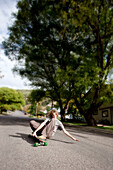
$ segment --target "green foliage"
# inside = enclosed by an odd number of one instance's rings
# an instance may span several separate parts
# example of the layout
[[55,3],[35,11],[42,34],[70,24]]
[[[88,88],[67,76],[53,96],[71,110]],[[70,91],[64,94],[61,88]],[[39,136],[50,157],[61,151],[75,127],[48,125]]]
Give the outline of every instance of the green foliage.
[[[76,0],[69,0],[58,1],[44,0],[46,1],[39,0],[35,2],[32,0],[30,4],[29,2],[24,0],[20,0],[17,4],[18,12],[14,14],[15,20],[9,30],[9,36],[3,43],[5,51],[9,58],[17,60],[19,64],[14,70],[22,76],[26,77],[30,80],[32,85],[46,91],[46,95],[59,104],[62,114],[64,113],[68,103],[71,99],[75,99],[75,103],[81,114],[85,116],[92,114],[92,110],[95,111],[103,102],[107,100],[106,95],[103,90],[109,73],[113,66],[113,4],[111,0],[97,0],[82,0],[84,1]],[[41,96],[35,97],[33,98],[39,101]]]
[[45,91],[44,91],[40,89],[38,90],[32,90],[28,97],[30,102],[33,103],[35,103],[41,101],[42,98],[45,97]]
[[24,96],[24,100],[25,98],[26,105],[29,104],[29,96],[32,90],[25,90],[21,89],[23,90],[18,89],[17,91],[23,94]]
[[11,110],[18,110],[22,109],[22,106],[26,104],[25,103],[24,97],[22,93],[18,92],[15,90],[4,87],[0,88],[0,109],[2,113],[2,111]]
[[[57,10],[57,6],[58,2],[54,1],[43,1],[43,2],[39,0],[36,4],[28,4],[28,2],[23,0],[18,2],[17,6],[19,11],[15,15],[14,13],[15,21],[11,27],[9,27],[9,32],[10,32],[8,40],[4,41],[4,47],[6,50],[6,54],[10,56],[12,60],[13,59],[17,59],[21,65],[21,61],[26,64],[21,67],[19,64],[14,70],[21,74],[23,76],[27,77],[31,81],[32,85],[42,89],[48,92],[49,96],[54,100],[59,102],[60,107],[65,106],[69,100],[71,96],[71,91],[68,92],[69,86],[68,81],[64,75],[65,80],[61,79],[66,70],[66,65],[69,61],[71,46],[65,38],[61,36],[62,26],[62,21],[60,20],[60,16]],[[60,68],[64,72],[63,74],[59,72]],[[17,54],[15,55],[12,54]]]
[[29,98],[28,97],[32,90],[28,90],[18,89],[17,91],[23,94],[25,98]]
[[[82,1],[76,0],[78,1],[71,0],[70,2],[67,0],[60,3],[59,9],[61,13],[64,20],[65,27],[62,33],[68,35],[75,45],[75,51],[72,51],[72,55],[79,55],[81,60],[78,68],[76,74],[76,80],[73,80],[73,88],[74,86],[73,92],[76,104],[79,109],[79,111],[85,115],[91,114],[91,112],[98,108],[103,102],[108,101],[112,98],[112,93],[110,94],[111,89],[106,86],[107,78],[113,67],[113,3],[111,0],[105,1],[106,0],[101,1],[101,0],[96,1],[94,0],[90,1],[90,0],[86,1],[86,0]],[[73,68],[71,64],[71,71]],[[105,87],[107,87],[105,92]]]
[[41,103],[42,106],[45,106],[49,104],[50,102],[51,104],[51,99],[49,98],[44,98]]
[[32,103],[29,108],[29,111],[27,111],[31,114],[36,116],[36,104],[34,103]]

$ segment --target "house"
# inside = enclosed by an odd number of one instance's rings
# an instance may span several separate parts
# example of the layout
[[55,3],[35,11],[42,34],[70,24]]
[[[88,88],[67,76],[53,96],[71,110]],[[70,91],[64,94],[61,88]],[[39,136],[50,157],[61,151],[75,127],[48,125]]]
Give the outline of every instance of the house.
[[98,111],[93,114],[94,119],[98,122],[96,123],[109,124],[113,124],[113,103],[111,104],[103,104],[98,110]]

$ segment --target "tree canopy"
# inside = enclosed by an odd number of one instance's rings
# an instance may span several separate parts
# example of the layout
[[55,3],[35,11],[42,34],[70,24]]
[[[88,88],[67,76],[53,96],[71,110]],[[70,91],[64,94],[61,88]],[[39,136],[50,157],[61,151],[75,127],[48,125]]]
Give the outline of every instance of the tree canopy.
[[113,67],[113,3],[111,0],[105,1],[98,0],[78,1],[71,0],[70,2],[66,1],[63,1],[62,5],[68,7],[60,10],[64,19],[65,26],[65,32],[71,29],[73,33],[68,34],[74,42],[76,47],[75,53],[83,57],[82,64],[78,66],[80,70],[78,77],[80,79],[78,87],[76,85],[76,81],[74,87],[77,87],[74,91],[75,97],[75,102],[81,113],[83,113],[87,121],[91,125],[91,116],[104,101],[107,95],[107,87],[105,93],[102,92],[106,86],[108,76]]
[[18,61],[19,65],[14,68],[19,74],[28,78],[33,86],[40,88],[48,92],[48,95],[59,104],[61,110],[62,120],[63,120],[67,106],[70,100],[74,99],[76,105],[80,113],[84,115],[88,124],[95,125],[92,115],[95,110],[105,101],[103,96],[107,94],[102,92],[108,76],[113,66],[113,4],[111,0],[102,0],[82,1],[66,0],[60,1],[50,0],[40,1],[42,0],[34,1],[19,0],[17,4],[18,12],[13,15],[15,19],[12,26],[9,29],[9,36],[3,43],[6,53],[10,59],[14,59]]
[[[69,61],[69,53],[68,49],[72,46],[64,38],[60,32],[63,30],[62,26],[62,22],[55,16],[59,14],[56,7],[58,2],[54,1],[39,1],[35,4],[30,4],[26,1],[19,1],[17,5],[18,9],[18,13],[13,15],[16,19],[12,26],[9,29],[10,34],[9,35],[9,40],[4,42],[4,47],[6,50],[6,54],[10,56],[10,58],[18,60],[22,67],[15,67],[14,70],[18,72],[23,76],[27,77],[31,81],[32,85],[42,89],[47,90],[50,94],[51,98],[52,98],[59,103],[61,110],[64,110],[67,104],[70,99],[71,93],[69,90],[69,82],[65,79],[69,78],[65,76],[63,81],[62,77],[65,73],[66,69],[66,65]],[[64,71],[61,71],[63,67]],[[68,48],[65,46],[69,46]]]

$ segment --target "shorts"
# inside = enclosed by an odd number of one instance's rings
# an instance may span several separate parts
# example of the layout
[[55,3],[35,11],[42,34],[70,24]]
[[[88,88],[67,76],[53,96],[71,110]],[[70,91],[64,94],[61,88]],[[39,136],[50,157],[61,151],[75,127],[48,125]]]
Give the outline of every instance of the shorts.
[[[55,124],[55,120],[53,117],[50,122],[46,122],[48,123],[38,131],[37,132],[37,136],[41,136],[42,135],[46,137],[46,138],[50,138],[52,135],[54,130]],[[34,132],[40,125],[41,124],[33,120],[30,121],[30,126],[33,131]]]

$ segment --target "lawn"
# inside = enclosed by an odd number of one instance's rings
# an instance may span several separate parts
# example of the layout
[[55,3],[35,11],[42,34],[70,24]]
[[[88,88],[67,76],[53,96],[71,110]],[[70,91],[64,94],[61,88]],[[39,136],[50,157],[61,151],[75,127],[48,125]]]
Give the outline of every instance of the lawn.
[[[83,126],[87,126],[87,127],[89,126],[85,123],[79,123],[66,121],[65,123],[64,121],[64,126],[66,124],[70,125]],[[94,128],[104,129],[113,130],[113,125],[108,126],[106,125],[98,125],[95,127]]]
[[104,125],[102,126],[97,126],[96,128],[104,129],[113,130],[113,125],[109,126]]

